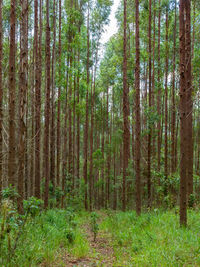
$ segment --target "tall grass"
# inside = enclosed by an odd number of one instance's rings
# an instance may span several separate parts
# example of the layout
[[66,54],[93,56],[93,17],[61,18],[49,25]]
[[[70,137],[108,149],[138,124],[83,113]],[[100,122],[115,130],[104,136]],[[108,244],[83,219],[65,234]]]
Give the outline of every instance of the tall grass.
[[[38,266],[42,263],[46,263],[47,265],[55,261],[58,256],[63,249],[68,252],[74,253],[78,257],[82,256],[87,255],[89,248],[87,241],[80,231],[79,218],[75,215],[72,220],[70,213],[63,210],[49,210],[41,214],[41,215],[29,220],[24,228],[22,235],[20,237],[19,243],[15,251],[14,255],[8,260],[7,253],[8,255],[7,241],[5,238],[4,243],[1,249],[0,262],[0,266],[18,266],[22,267],[33,266]],[[14,237],[14,232],[12,234]]]
[[136,216],[135,212],[128,212],[124,213],[120,212],[114,214],[106,218],[101,225],[101,229],[112,234],[112,244],[115,252],[116,260],[116,266],[200,266],[200,214],[196,211],[189,211],[188,215],[189,223],[188,228],[179,228],[179,216],[173,211],[162,212],[157,210],[154,212],[144,214],[140,217]]

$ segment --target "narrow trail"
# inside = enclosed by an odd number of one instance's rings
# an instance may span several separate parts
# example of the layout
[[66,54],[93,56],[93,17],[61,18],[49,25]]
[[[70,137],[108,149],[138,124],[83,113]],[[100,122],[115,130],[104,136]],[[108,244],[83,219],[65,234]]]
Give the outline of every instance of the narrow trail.
[[[61,266],[69,267],[96,267],[100,266],[111,267],[115,261],[115,258],[113,249],[110,245],[111,241],[111,237],[107,233],[100,231],[99,230],[95,243],[94,240],[93,234],[91,231],[90,226],[88,223],[84,223],[81,227],[82,227],[83,234],[89,243],[90,249],[87,257],[77,259],[68,253],[62,256],[62,261],[64,265]],[[62,265],[56,265],[56,266],[60,266]]]

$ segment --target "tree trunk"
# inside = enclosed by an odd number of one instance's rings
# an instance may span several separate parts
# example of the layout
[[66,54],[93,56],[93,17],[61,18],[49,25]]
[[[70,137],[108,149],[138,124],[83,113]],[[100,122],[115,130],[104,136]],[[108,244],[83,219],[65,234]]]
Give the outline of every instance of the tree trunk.
[[191,55],[192,57],[191,48],[191,2],[192,1],[189,0],[185,1],[186,18],[185,29],[186,38],[185,42],[186,56],[186,82],[187,102],[187,136],[188,140],[187,147],[187,162],[188,166],[187,175],[187,188],[188,198],[192,193],[193,195],[193,102],[192,98],[193,88],[192,84],[191,65]]
[[[149,132],[148,137],[148,150],[147,175],[147,181],[148,199],[148,207],[151,207],[151,146],[152,132],[152,128],[149,122],[148,129]],[[151,95],[152,92],[151,91],[151,54],[151,0],[149,0],[149,27],[148,31],[149,43],[149,110],[151,111],[152,102]]]
[[87,185],[88,187],[87,174],[87,170],[88,152],[88,112],[88,96],[90,79],[89,70],[89,63],[90,49],[89,30],[89,0],[88,2],[88,6],[87,25],[87,86],[86,99],[85,118],[85,123],[84,142],[84,160],[83,173],[85,184],[85,209],[88,210],[88,192]]
[[124,22],[123,29],[124,33],[123,38],[123,85],[123,184],[122,205],[122,210],[125,211],[126,209],[126,182],[127,174],[128,162],[130,155],[130,140],[129,119],[129,102],[128,97],[127,74],[127,36],[126,32],[127,26],[127,2],[128,1],[124,0]]
[[[80,113],[78,110],[77,115],[77,145],[77,178],[78,188],[80,185]],[[79,101],[80,103],[79,97],[80,99],[79,92],[79,83],[80,77],[79,79],[80,73],[80,47],[78,50],[78,66],[77,83],[77,106],[79,106]],[[80,34],[80,30],[79,28],[79,32]]]
[[[0,191],[1,193],[2,191],[3,173],[3,150],[2,152],[3,146],[3,133],[2,129],[3,119],[3,90],[2,73],[2,69],[3,51],[3,35],[2,18],[2,12],[3,0],[0,0]],[[1,200],[2,194],[0,193],[0,202]]]
[[167,195],[167,188],[168,170],[168,56],[169,52],[168,45],[168,7],[166,7],[166,32],[165,43],[166,47],[165,48],[165,150],[164,155],[165,153],[164,165],[165,183],[164,194]]
[[52,61],[51,70],[52,68],[51,75],[51,125],[50,129],[51,127],[50,133],[51,131],[50,137],[51,135],[50,142],[50,179],[52,183],[53,187],[53,191],[55,191],[56,182],[55,177],[55,70],[56,58],[55,54],[56,44],[56,5],[55,0],[53,2],[53,40],[52,57]]
[[135,150],[136,148],[135,155],[135,159],[136,179],[136,209],[137,215],[141,215],[141,189],[140,168],[140,160],[141,154],[140,145],[141,147],[140,140],[141,132],[140,111],[140,53],[139,32],[139,0],[135,0],[136,12],[136,37],[135,35],[136,43],[136,57],[135,78],[135,83],[136,93],[135,97],[136,109],[136,139]]
[[58,94],[58,98],[57,115],[57,165],[56,182],[57,186],[60,186],[60,151],[61,151],[60,147],[61,143],[60,138],[60,124],[61,106],[61,69],[61,56],[62,50],[61,33],[62,15],[62,13],[61,0],[59,0],[59,53],[59,81]]
[[187,223],[187,147],[188,143],[187,132],[187,97],[186,74],[186,69],[185,46],[185,13],[184,2],[189,0],[180,0],[179,20],[179,24],[180,30],[179,28],[180,48],[180,224],[182,225],[186,225]]
[[49,126],[50,118],[49,120],[50,108],[50,57],[51,59],[50,50],[50,34],[49,15],[49,0],[46,0],[46,89],[45,118],[45,123],[44,142],[44,148],[45,156],[44,154],[45,164],[44,166],[45,170],[45,188],[44,203],[44,207],[47,208],[48,207],[49,189]]
[[16,89],[15,60],[15,52],[16,48],[15,39],[15,34],[16,12],[16,2],[15,0],[11,0],[10,21],[10,42],[9,63],[9,146],[8,167],[8,181],[9,185],[15,186],[16,184],[16,176],[15,178],[16,170],[15,157],[16,152],[15,143],[15,103],[16,96],[15,93]]
[[158,86],[157,103],[157,112],[159,117],[158,121],[157,130],[158,128],[157,145],[157,157],[158,155],[157,162],[157,170],[160,171],[161,153],[161,106],[161,93],[160,76],[160,35],[161,17],[161,10],[160,1],[162,0],[159,0],[159,6],[158,23]]
[[35,68],[35,196],[40,199],[40,112],[41,110],[40,105],[41,107],[40,100],[40,85],[41,85],[39,81],[40,71],[40,66],[39,60],[40,58],[38,48],[38,0],[35,0],[34,3],[35,17],[34,34],[34,38]]
[[25,0],[21,3],[21,20],[20,35],[21,39],[20,62],[20,76],[19,80],[20,90],[20,119],[19,126],[20,130],[19,147],[19,158],[18,189],[19,196],[18,201],[18,209],[19,213],[23,213],[23,207],[24,189],[23,191],[24,181],[25,159],[25,148],[26,142],[25,138],[26,130],[26,122],[25,118],[26,108],[26,98],[28,86],[28,51],[28,30],[27,26],[28,22],[28,2],[29,1]]
[[176,34],[177,24],[176,7],[176,0],[175,2],[175,15],[174,30],[174,34],[173,51],[173,70],[172,87],[172,112],[171,129],[172,142],[171,147],[171,172],[174,173],[175,171],[175,135],[176,117],[176,112],[175,95],[175,81],[176,75],[175,77],[176,67]]

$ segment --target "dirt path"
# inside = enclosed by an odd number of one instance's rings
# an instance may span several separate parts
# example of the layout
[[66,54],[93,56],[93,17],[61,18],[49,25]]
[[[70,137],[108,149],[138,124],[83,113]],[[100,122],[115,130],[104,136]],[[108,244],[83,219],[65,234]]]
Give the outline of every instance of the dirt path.
[[62,262],[66,265],[57,265],[55,266],[78,267],[96,267],[100,266],[107,267],[112,267],[115,260],[113,248],[110,245],[111,239],[109,235],[103,232],[99,231],[95,242],[94,243],[93,236],[90,227],[91,226],[87,224],[83,224],[85,225],[82,225],[83,233],[86,237],[89,243],[90,247],[89,255],[86,257],[79,259],[77,259],[68,254],[67,254],[62,257]]

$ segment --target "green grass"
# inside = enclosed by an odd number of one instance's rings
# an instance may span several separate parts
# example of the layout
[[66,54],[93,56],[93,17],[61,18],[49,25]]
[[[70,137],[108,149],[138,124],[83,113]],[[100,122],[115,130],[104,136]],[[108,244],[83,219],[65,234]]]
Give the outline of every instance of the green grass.
[[[20,236],[19,243],[15,252],[14,256],[11,257],[10,266],[18,266],[22,267],[33,266],[38,266],[44,262],[47,264],[54,262],[63,249],[67,252],[73,254],[77,257],[86,256],[89,250],[89,246],[87,241],[81,232],[80,227],[81,220],[77,215],[72,220],[68,213],[64,210],[48,210],[35,218],[28,221],[26,225],[22,235]],[[5,238],[5,243],[2,249],[0,258],[4,262],[0,261],[0,266],[8,266],[7,254],[9,254],[6,247],[7,241]],[[15,240],[14,233],[12,238],[11,236],[11,241],[14,245]]]
[[[188,211],[188,228],[179,228],[179,215],[172,211],[162,211],[156,210],[137,217],[135,212],[99,212],[100,224],[100,234],[105,233],[105,237],[110,237],[110,244],[113,248],[116,259],[112,266],[196,266],[200,266],[200,212],[193,210]],[[45,212],[33,219],[29,219],[20,238],[15,254],[11,257],[10,266],[18,266],[23,267],[32,266],[40,266],[43,262],[47,266],[55,262],[59,262],[59,266],[66,266],[62,261],[62,255],[69,254],[76,258],[82,258],[97,255],[91,249],[85,233],[84,233],[82,225],[90,222],[90,214],[85,212],[77,213],[70,211],[54,209]],[[8,253],[7,244],[7,238],[1,246],[0,260],[1,258],[0,266],[9,266],[6,258]],[[11,233],[11,242],[14,243],[14,229]],[[103,255],[98,256],[103,258]]]
[[200,266],[200,212],[188,211],[188,228],[179,228],[179,217],[172,211],[163,212],[159,211],[155,212],[147,213],[138,218],[134,212],[119,212],[106,218],[101,225],[102,230],[111,233],[112,237],[112,245],[114,249],[116,258],[116,266],[194,266]]

